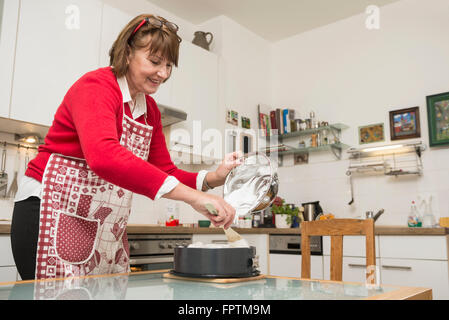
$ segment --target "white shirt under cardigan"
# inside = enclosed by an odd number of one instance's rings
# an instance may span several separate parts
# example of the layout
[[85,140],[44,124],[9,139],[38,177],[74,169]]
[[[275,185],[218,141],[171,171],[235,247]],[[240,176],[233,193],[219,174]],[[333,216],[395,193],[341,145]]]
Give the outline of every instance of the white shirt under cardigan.
[[[135,108],[130,94],[127,82],[126,77],[122,77],[117,80],[123,97],[123,103],[128,103],[132,111],[132,115],[135,120],[145,113],[147,107],[146,102],[145,95],[142,93],[137,94]],[[42,185],[38,180],[27,176],[25,176],[21,179],[18,191],[14,200],[16,202],[24,200],[32,196],[37,197],[41,199]],[[164,194],[168,193],[181,182],[173,176],[168,176],[164,181],[157,193],[154,200],[161,198]],[[201,190],[203,185],[203,181],[208,171],[202,170],[197,174],[196,185],[197,190]]]

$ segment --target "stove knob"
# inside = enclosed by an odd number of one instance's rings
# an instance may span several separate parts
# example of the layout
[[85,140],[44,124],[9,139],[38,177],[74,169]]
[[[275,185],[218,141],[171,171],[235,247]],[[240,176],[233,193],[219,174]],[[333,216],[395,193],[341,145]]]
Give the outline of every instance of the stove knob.
[[182,242],[182,246],[186,247],[187,245],[188,247],[188,243],[186,242]]
[[169,243],[168,246],[169,249],[172,249],[173,248],[173,244],[171,243]]
[[163,249],[167,248],[167,244],[165,242],[161,242],[160,244],[159,242],[159,248]]

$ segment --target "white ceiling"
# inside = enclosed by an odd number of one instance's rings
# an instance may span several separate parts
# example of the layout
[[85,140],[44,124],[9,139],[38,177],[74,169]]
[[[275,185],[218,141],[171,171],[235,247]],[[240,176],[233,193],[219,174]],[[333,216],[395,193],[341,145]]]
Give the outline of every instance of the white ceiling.
[[195,25],[199,25],[216,16],[225,15],[268,41],[273,42],[322,26],[365,12],[367,6],[372,5],[383,6],[400,0],[148,0],[152,3]]

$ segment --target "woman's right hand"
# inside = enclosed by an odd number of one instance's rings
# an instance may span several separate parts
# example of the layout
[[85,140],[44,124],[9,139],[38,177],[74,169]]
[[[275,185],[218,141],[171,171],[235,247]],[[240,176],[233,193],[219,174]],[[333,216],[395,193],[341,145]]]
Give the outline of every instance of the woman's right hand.
[[[190,204],[195,210],[202,214],[211,221],[213,225],[217,227],[222,226],[226,229],[232,224],[235,216],[235,209],[230,205],[221,197],[216,195],[204,193],[198,191],[198,194],[193,200]],[[217,210],[217,215],[211,214],[206,207],[205,204],[211,204]]]
[[[223,226],[226,229],[232,224],[235,216],[235,209],[225,201],[222,197],[212,194],[205,193],[191,188],[179,183],[173,190],[162,196],[165,198],[176,200],[184,201],[197,211],[209,219],[215,227]],[[217,215],[210,214],[205,205],[209,203],[214,206],[218,213]]]

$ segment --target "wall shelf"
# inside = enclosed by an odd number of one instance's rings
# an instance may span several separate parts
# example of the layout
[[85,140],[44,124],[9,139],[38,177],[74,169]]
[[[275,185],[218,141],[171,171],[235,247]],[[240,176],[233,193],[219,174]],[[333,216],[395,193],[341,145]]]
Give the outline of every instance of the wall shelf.
[[[342,151],[350,147],[349,145],[345,144],[340,141],[341,131],[350,127],[341,123],[337,123],[310,129],[301,130],[285,134],[265,136],[268,144],[267,148],[263,148],[259,150],[269,153],[277,152],[279,159],[279,164],[281,167],[283,160],[283,156],[294,154],[302,154],[321,151],[331,151],[338,160],[340,160],[342,155]],[[294,138],[299,138],[299,140],[303,137],[307,139],[314,134],[324,134],[330,143],[323,144],[319,145],[322,139],[318,139],[318,146],[300,147],[299,145],[299,141],[296,141],[297,146],[292,145]],[[276,146],[269,145],[270,141],[272,144],[275,140]]]

